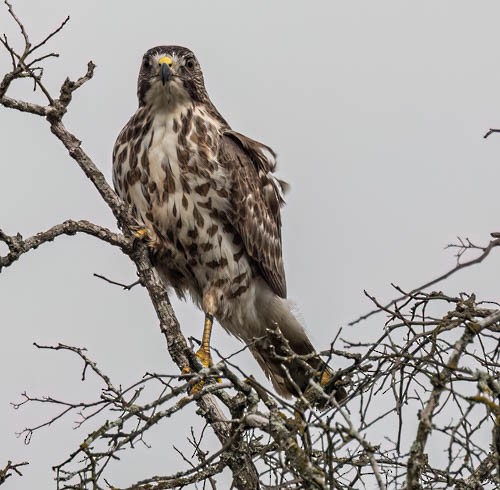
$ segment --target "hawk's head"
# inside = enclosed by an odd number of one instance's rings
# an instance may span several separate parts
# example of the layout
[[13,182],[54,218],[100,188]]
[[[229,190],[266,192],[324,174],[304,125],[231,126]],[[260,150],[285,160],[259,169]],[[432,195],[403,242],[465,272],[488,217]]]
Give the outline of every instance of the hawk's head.
[[192,102],[198,102],[203,103],[209,100],[204,85],[203,75],[199,64],[195,56],[189,49],[179,46],[158,46],[147,51],[143,58],[138,80],[138,97],[140,106],[148,104],[163,106],[173,104]]

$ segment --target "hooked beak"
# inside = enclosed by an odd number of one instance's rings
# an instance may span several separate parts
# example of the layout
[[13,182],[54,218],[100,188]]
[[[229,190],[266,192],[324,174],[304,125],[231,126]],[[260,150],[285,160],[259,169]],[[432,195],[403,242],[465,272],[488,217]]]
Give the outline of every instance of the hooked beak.
[[170,67],[172,66],[173,62],[171,58],[167,57],[164,57],[159,60],[160,70],[160,75],[163,86],[167,82],[171,80],[173,75],[172,71]]

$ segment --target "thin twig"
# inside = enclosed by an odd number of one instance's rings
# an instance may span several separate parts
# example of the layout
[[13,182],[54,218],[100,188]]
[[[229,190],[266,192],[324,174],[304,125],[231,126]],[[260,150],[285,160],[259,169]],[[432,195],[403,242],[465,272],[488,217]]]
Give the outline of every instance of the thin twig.
[[392,300],[383,307],[379,307],[367,313],[348,323],[349,326],[353,326],[377,313],[388,309],[404,299],[408,296],[427,289],[448,278],[457,272],[468,267],[481,263],[489,255],[492,250],[500,245],[500,238],[495,239],[490,241],[488,245],[483,248],[482,254],[477,257],[466,262],[460,263],[450,270],[434,279],[427,282],[413,289],[406,295],[404,295]]

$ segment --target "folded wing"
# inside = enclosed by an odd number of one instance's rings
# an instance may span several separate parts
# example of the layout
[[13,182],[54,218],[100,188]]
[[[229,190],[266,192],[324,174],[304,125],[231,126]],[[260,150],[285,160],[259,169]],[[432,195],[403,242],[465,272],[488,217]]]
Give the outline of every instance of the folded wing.
[[271,148],[236,132],[227,130],[223,134],[218,156],[219,164],[227,169],[231,182],[229,218],[232,225],[241,236],[248,255],[255,261],[263,277],[275,293],[282,298],[286,298],[286,283],[282,255],[281,224],[280,208],[284,203],[283,193],[287,185],[272,174],[276,167],[275,154]]

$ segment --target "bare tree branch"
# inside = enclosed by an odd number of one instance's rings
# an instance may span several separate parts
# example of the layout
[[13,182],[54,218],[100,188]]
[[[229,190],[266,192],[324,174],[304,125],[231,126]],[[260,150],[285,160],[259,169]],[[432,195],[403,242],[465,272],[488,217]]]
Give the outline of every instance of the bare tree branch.
[[18,476],[22,476],[22,472],[18,469],[21,467],[30,464],[27,462],[17,463],[15,464],[10,461],[8,461],[6,465],[3,469],[0,469],[0,485],[1,485],[6,482],[6,480],[14,474],[14,473],[18,475]]
[[0,229],[0,241],[6,244],[9,249],[9,253],[5,256],[0,256],[0,273],[3,267],[7,267],[19,259],[22,255],[47,243],[62,235],[74,235],[77,233],[84,233],[95,237],[112,245],[120,247],[125,252],[130,252],[132,248],[132,242],[126,239],[123,235],[114,233],[108,229],[84,220],[78,221],[68,220],[60,224],[54,226],[47,230],[25,239],[19,234],[10,236]]
[[[130,287],[94,274],[107,282],[128,289],[137,283],[146,288],[171,357],[182,373],[145,373],[141,378],[125,387],[106,373],[85,349],[62,344],[35,346],[56,353],[69,351],[82,365],[81,383],[91,378],[101,386],[93,400],[69,400],[59,396],[40,396],[24,393],[15,408],[41,404],[53,407],[52,415],[20,432],[28,443],[34,434],[47,429],[70,415],[77,415],[75,427],[82,436],[81,443],[54,466],[58,489],[114,488],[108,470],[111,462],[141,444],[149,446],[147,435],[162,423],[167,423],[187,406],[195,404],[202,422],[214,432],[219,442],[208,447],[204,440],[205,428],[198,434],[191,430],[194,462],[182,454],[183,469],[164,476],[146,476],[126,488],[143,490],[177,488],[191,484],[215,487],[218,475],[229,468],[234,489],[331,489],[376,488],[492,490],[498,488],[500,395],[500,309],[490,303],[477,302],[474,295],[447,296],[444,292],[427,293],[423,291],[462,269],[482,262],[500,243],[497,233],[486,247],[477,246],[467,239],[449,247],[457,249],[457,267],[409,292],[394,286],[400,297],[384,305],[367,293],[376,309],[352,323],[357,323],[382,310],[387,315],[376,342],[353,342],[346,338],[335,338],[325,356],[339,355],[347,366],[332,378],[336,392],[346,391],[341,404],[312,379],[308,388],[311,397],[287,402],[245,374],[229,355],[209,368],[203,368],[181,330],[162,280],[151,262],[148,244],[134,237],[135,222],[78,139],[62,122],[78,89],[93,78],[95,66],[90,61],[83,76],[74,81],[64,80],[56,97],[44,86],[42,61],[59,55],[39,51],[65,27],[68,18],[35,45],[9,2],[4,0],[8,13],[20,30],[23,46],[16,50],[4,34],[0,42],[12,60],[12,69],[0,79],[0,105],[44,117],[55,137],[61,142],[112,211],[123,234],[87,221],[65,221],[28,238],[0,231],[0,242],[9,249],[0,259],[0,268],[12,266],[21,256],[61,236],[85,233],[120,249],[134,262],[139,280]],[[45,95],[47,106],[8,97],[7,93],[15,81],[31,78],[35,88]],[[283,348],[275,362],[307,366],[307,356],[299,356],[280,338]],[[0,473],[0,485],[22,465],[9,463]],[[322,403],[323,411],[313,410],[310,401],[313,397]],[[280,331],[269,326],[268,336],[281,336]],[[463,262],[464,256],[478,250],[480,255]],[[491,447],[484,445],[484,433],[490,435]],[[437,458],[433,451],[433,444],[443,449]]]
[[[28,36],[21,22],[16,16],[10,4],[6,1],[9,12],[21,29],[25,44],[23,53],[19,54],[8,44],[5,38],[3,43],[9,52],[13,53],[18,62],[13,71],[4,76],[0,89],[0,103],[7,107],[11,107],[46,116],[52,132],[63,144],[72,158],[76,161],[85,174],[92,182],[117,219],[120,227],[129,235],[135,224],[123,202],[118,198],[106,181],[103,175],[82,148],[80,140],[67,130],[62,123],[62,119],[67,110],[75,91],[92,78],[94,71],[93,63],[89,62],[86,74],[74,82],[67,79],[61,87],[59,99],[55,99],[49,95],[40,80],[36,80],[37,85],[48,97],[49,105],[44,108],[27,102],[13,101],[4,96],[13,80],[21,77],[26,65],[28,56],[36,53],[31,47]],[[188,367],[197,370],[201,367],[182,334],[165,289],[150,261],[146,244],[138,243],[134,250],[127,254],[136,264],[140,281],[147,289],[160,322],[160,327],[165,336],[170,354],[181,370]],[[231,468],[235,477],[234,483],[237,488],[258,488],[257,474],[242,441],[242,450],[234,452],[235,457],[228,460],[228,464]],[[230,431],[224,416],[210,396],[199,398],[198,402],[203,415],[209,422],[221,441],[226,441]],[[4,262],[9,265],[19,252],[15,251],[12,257],[12,249]],[[23,243],[3,235],[13,248]],[[40,245],[43,240],[33,238],[32,242]],[[49,37],[49,39],[61,29],[57,28]],[[90,228],[86,226],[85,232],[89,232]],[[51,231],[49,237],[57,232]]]
[[[481,263],[489,255],[492,250],[500,245],[500,238],[496,237],[495,239],[490,241],[488,245],[482,248],[482,253],[473,259],[462,263],[458,262],[456,266],[443,274],[411,290],[408,294],[411,295],[425,290],[439,283],[455,274],[457,272],[465,268]],[[408,297],[404,295],[392,300],[383,307],[379,307],[367,313],[348,323],[349,326],[353,326],[377,313],[385,310],[393,306]],[[447,248],[454,246],[452,245],[448,245]],[[476,248],[481,248],[479,247],[473,247]]]

